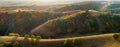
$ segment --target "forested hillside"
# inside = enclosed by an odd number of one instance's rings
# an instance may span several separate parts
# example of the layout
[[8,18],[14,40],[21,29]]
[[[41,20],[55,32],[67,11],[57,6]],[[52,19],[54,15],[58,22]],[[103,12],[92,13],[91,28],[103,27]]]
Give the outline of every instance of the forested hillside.
[[115,33],[120,31],[120,23],[119,25],[120,21],[120,16],[118,15],[113,15],[112,13],[108,12],[101,12],[93,10],[89,10],[87,11],[81,11],[77,13],[73,14],[69,16],[65,16],[50,20],[39,26],[37,28],[33,29],[31,33],[37,35],[48,37],[56,37],[54,38],[58,37],[56,38],[63,37],[71,37],[78,36],[91,35],[98,34],[111,33]]
[[6,12],[0,13],[0,35],[4,35],[10,33],[11,32],[18,33],[22,35],[23,34],[29,33],[31,30],[39,25],[40,25],[49,20],[55,18],[63,16],[63,13],[61,13],[53,12],[55,13],[51,12],[33,12],[35,11],[31,12],[19,12],[21,11],[13,13]]

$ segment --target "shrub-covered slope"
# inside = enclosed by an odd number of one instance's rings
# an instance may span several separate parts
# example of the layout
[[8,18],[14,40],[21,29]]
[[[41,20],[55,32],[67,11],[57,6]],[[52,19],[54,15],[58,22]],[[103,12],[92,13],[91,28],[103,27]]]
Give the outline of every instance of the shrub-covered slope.
[[56,37],[54,38],[58,37],[56,38],[63,37],[68,37],[79,36],[88,35],[97,34],[110,33],[119,32],[120,30],[120,23],[119,25],[120,21],[120,16],[114,15],[111,13],[105,12],[101,13],[103,12],[99,12],[94,10],[90,10],[88,11],[83,11],[69,16],[65,16],[61,17],[51,20],[50,20],[39,26],[31,31],[31,34],[39,35],[45,37],[54,37],[52,38]]
[[4,35],[9,33],[10,32],[18,33],[22,35],[23,34],[29,33],[30,31],[31,30],[39,25],[40,25],[47,21],[51,19],[55,19],[54,18],[63,16],[63,13],[51,12],[43,12],[45,11],[38,12],[34,11],[32,12],[26,11],[28,12],[20,12],[22,11],[13,13],[8,12],[4,13],[0,13],[0,35]]

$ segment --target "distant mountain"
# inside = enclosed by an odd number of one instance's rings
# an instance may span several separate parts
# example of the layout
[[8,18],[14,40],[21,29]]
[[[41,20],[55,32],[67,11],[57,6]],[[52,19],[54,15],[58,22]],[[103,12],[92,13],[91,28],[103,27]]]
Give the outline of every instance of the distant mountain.
[[[18,1],[14,0],[9,0],[11,1],[7,0],[2,0],[4,1],[0,1],[1,6],[0,4],[1,7],[5,7],[16,6],[30,6],[36,4],[38,4],[38,2],[34,3],[35,1],[23,0],[16,0]],[[40,3],[40,2],[39,1],[39,3]]]
[[61,12],[65,11],[78,10],[86,10],[93,9],[97,10],[101,8],[105,5],[104,3],[108,2],[106,1],[84,1],[86,2],[82,2],[70,4],[56,10],[54,11],[61,11]]
[[111,5],[107,7],[107,11],[109,11],[116,14],[120,14],[120,1],[114,1]]
[[[39,0],[0,0],[0,4],[2,4],[0,6],[4,7],[7,6],[7,7],[10,6],[30,6],[34,5],[38,6],[51,5],[55,5],[64,4],[69,4],[77,2],[78,1],[74,1],[70,0],[71,1],[67,0],[69,1],[63,1],[53,2],[55,1],[49,2],[43,2]],[[66,2],[67,2],[68,3],[66,3]]]
[[0,1],[0,7],[3,9],[11,10],[15,10],[19,8],[22,9],[35,10],[39,10],[37,11],[42,10],[50,11],[61,12],[69,11],[78,10],[87,10],[91,9],[98,10],[107,10],[112,12],[119,13],[119,11],[118,11],[120,7],[120,5],[119,1],[112,1],[114,2],[106,1],[90,1],[76,2],[72,3],[68,4],[70,3],[66,4],[62,3],[64,4],[50,4],[48,5],[44,3],[37,1],[30,1],[26,0],[26,2],[22,0],[20,1]]

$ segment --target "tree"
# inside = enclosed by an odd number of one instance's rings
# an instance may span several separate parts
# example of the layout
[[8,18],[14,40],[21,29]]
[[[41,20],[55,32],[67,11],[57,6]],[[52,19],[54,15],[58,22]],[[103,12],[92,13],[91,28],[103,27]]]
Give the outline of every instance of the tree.
[[34,45],[38,42],[33,38],[31,38],[30,43],[32,45]]
[[20,35],[19,34],[15,34],[16,37],[20,37]]
[[42,39],[42,37],[40,36],[36,36],[36,39]]
[[4,43],[3,45],[1,42],[0,47],[4,47]]
[[25,34],[24,37],[26,39],[28,39],[30,37],[29,34]]
[[73,39],[72,42],[74,45],[79,45],[80,44],[79,40],[75,39]]
[[31,38],[35,38],[36,36],[35,35],[31,35]]
[[4,42],[4,46],[7,47],[12,47],[12,42]]
[[66,39],[64,42],[64,47],[73,47],[72,42],[70,39]]
[[19,41],[18,43],[17,41],[13,43],[13,47],[18,47],[19,45]]
[[9,33],[9,36],[15,36],[17,34],[13,33]]
[[113,35],[114,40],[119,40],[120,33],[119,35],[118,33]]

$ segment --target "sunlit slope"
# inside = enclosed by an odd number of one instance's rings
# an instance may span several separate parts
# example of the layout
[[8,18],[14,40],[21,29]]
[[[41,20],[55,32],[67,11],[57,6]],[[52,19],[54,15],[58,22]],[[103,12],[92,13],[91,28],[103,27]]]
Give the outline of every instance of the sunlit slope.
[[[77,44],[76,47],[119,47],[120,47],[120,42],[113,39],[113,34],[101,34],[103,35],[98,35],[88,36],[80,37],[66,38],[71,40],[74,39],[80,40],[79,41],[79,46]],[[18,46],[20,47],[24,47],[22,46],[29,47],[64,47],[64,41],[67,39],[63,38],[65,39],[43,39],[37,40],[37,44],[35,45],[31,45],[29,41],[23,39],[25,38],[21,37],[17,37],[19,38],[5,36],[1,36],[0,39],[1,42],[6,41],[14,41],[14,40],[18,41],[20,45]],[[75,46],[75,45],[74,44],[74,46]]]
[[113,15],[112,13],[104,12],[104,13],[93,10],[89,10],[87,11],[81,11],[77,13],[67,16],[60,17],[55,19],[50,20],[41,25],[37,27],[31,31],[31,34],[39,35],[45,37],[51,37],[55,38],[64,37],[70,37],[79,36],[90,35],[97,34],[112,33],[119,32],[120,25],[119,22],[120,24],[119,18],[120,20],[120,16]]

